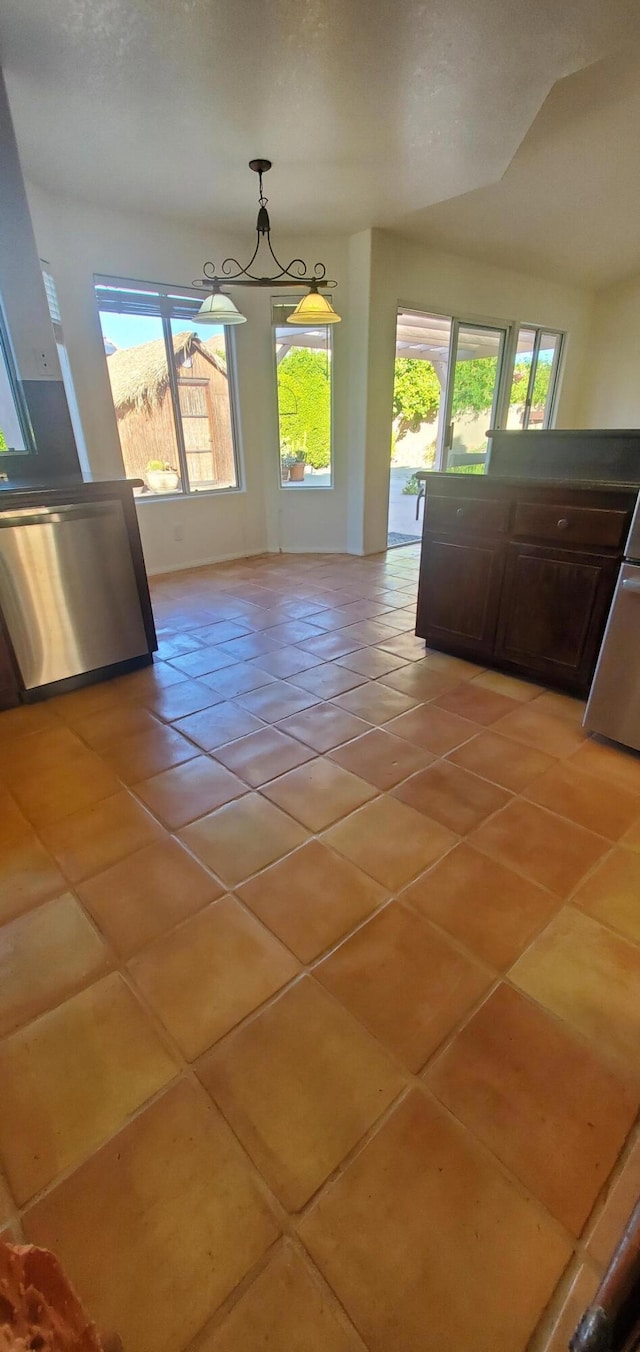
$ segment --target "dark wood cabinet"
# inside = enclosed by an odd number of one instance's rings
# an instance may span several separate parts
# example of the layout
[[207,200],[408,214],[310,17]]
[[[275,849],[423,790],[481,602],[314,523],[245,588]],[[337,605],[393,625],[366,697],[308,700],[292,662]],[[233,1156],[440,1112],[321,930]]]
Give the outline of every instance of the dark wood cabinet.
[[607,555],[562,551],[526,544],[511,544],[508,549],[495,650],[497,660],[518,664],[547,681],[588,683],[596,661],[603,627],[610,602],[619,562]]
[[505,546],[488,541],[462,540],[425,535],[419,588],[418,613],[428,613],[430,641],[436,646],[445,646],[447,641],[464,645],[467,651],[479,657],[488,657],[493,650],[501,594],[505,560]]
[[0,617],[0,710],[11,708],[20,703],[20,687],[10,645]]
[[454,475],[432,474],[427,479],[416,632],[429,646],[586,695],[595,665],[638,489],[523,482],[495,477],[464,479]]

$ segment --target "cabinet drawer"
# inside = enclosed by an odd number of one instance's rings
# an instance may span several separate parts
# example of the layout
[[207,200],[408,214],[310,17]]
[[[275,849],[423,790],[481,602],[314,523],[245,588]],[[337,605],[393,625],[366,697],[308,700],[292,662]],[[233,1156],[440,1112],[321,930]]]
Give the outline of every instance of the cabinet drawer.
[[449,532],[454,531],[464,533],[468,531],[481,532],[489,534],[504,532],[508,526],[509,502],[498,499],[479,497],[454,497],[433,495],[427,492],[425,516],[425,529]]
[[628,514],[624,511],[578,507],[557,504],[518,503],[516,508],[513,534],[531,539],[552,541],[564,547],[569,547],[575,543],[615,548],[623,543],[628,523]]

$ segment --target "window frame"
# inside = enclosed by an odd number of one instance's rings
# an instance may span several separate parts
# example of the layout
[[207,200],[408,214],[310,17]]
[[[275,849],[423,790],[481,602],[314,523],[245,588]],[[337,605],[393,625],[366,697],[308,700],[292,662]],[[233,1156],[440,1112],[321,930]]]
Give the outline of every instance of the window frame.
[[540,430],[547,430],[555,426],[555,421],[568,339],[568,332],[551,326],[522,320],[514,320],[512,324],[511,349],[506,355],[509,376],[505,386],[505,398],[504,405],[500,412],[500,426],[506,428],[510,405],[510,397],[517,358],[517,347],[520,331],[524,329],[534,333],[534,341],[528,387],[524,403],[525,416],[520,431],[529,431],[531,408],[530,398],[534,386],[541,343],[543,336],[550,336],[558,339],[552,361],[549,388],[544,418]]
[[28,407],[14,357],[9,330],[3,307],[0,301],[0,359],[3,363],[18,425],[24,442],[24,447],[9,447],[0,453],[3,456],[21,456],[38,454]]
[[[286,308],[290,313],[307,292],[301,292],[271,297],[271,337],[273,360],[275,403],[275,433],[277,457],[276,468],[278,490],[285,493],[290,492],[291,484],[282,481],[282,473],[280,431],[280,415],[278,393],[278,365],[276,345],[276,330],[283,326],[278,321],[276,314],[278,308]],[[291,332],[304,331],[309,328],[324,329],[327,334],[327,350],[329,358],[330,380],[330,415],[329,419],[330,439],[330,482],[324,485],[305,482],[298,483],[294,490],[295,495],[301,492],[330,492],[335,490],[334,448],[335,444],[335,404],[334,381],[335,370],[333,325],[316,325],[302,324],[298,326],[291,326]]]
[[[100,291],[108,290],[113,292],[113,301],[124,292],[147,294],[158,303],[154,309],[150,298],[149,308],[136,309],[132,300],[130,309],[118,310],[114,302],[111,312],[118,314],[139,314],[144,317],[156,317],[160,319],[165,347],[181,487],[174,491],[160,494],[146,493],[137,497],[136,502],[159,502],[176,499],[199,498],[244,492],[245,488],[239,414],[235,339],[228,326],[223,326],[233,455],[236,483],[230,486],[201,489],[191,488],[179,395],[179,380],[175,363],[172,341],[171,320],[196,319],[197,309],[191,314],[171,313],[180,309],[172,301],[192,301],[199,306],[208,293],[194,287],[145,282],[94,273],[94,292],[98,314],[110,313],[100,305]],[[120,440],[118,436],[119,449],[124,473],[127,478]]]
[[452,450],[451,434],[453,427],[452,413],[456,374],[458,365],[458,351],[460,330],[479,330],[499,334],[499,352],[497,358],[496,378],[490,416],[490,425],[494,425],[501,416],[504,396],[505,374],[508,364],[510,326],[508,321],[470,320],[461,316],[451,316],[446,383],[443,402],[443,416],[440,422],[436,455],[436,467],[439,472],[449,472],[449,461]]

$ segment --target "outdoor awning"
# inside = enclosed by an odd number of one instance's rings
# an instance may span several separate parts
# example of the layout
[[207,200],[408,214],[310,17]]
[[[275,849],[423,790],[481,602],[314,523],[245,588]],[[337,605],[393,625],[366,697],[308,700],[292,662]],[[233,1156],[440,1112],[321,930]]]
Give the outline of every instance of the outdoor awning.
[[[438,363],[446,362],[448,356],[451,327],[451,320],[446,317],[411,311],[405,311],[398,314],[396,342],[396,356],[427,360]],[[480,325],[476,328],[466,322],[460,326],[464,341],[458,349],[458,359],[465,360],[497,355],[498,349],[496,330]],[[531,338],[521,329],[519,334],[518,351],[531,353]]]

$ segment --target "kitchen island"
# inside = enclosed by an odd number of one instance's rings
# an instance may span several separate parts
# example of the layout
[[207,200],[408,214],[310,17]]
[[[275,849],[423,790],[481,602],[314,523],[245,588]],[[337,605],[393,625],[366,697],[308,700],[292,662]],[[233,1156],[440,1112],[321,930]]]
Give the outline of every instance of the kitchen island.
[[473,475],[425,473],[425,505],[416,630],[430,647],[585,696],[590,686],[638,492],[638,484]]
[[0,709],[40,699],[151,663],[157,642],[133,494],[138,480],[84,481],[71,477],[40,485],[27,481],[0,481]]

